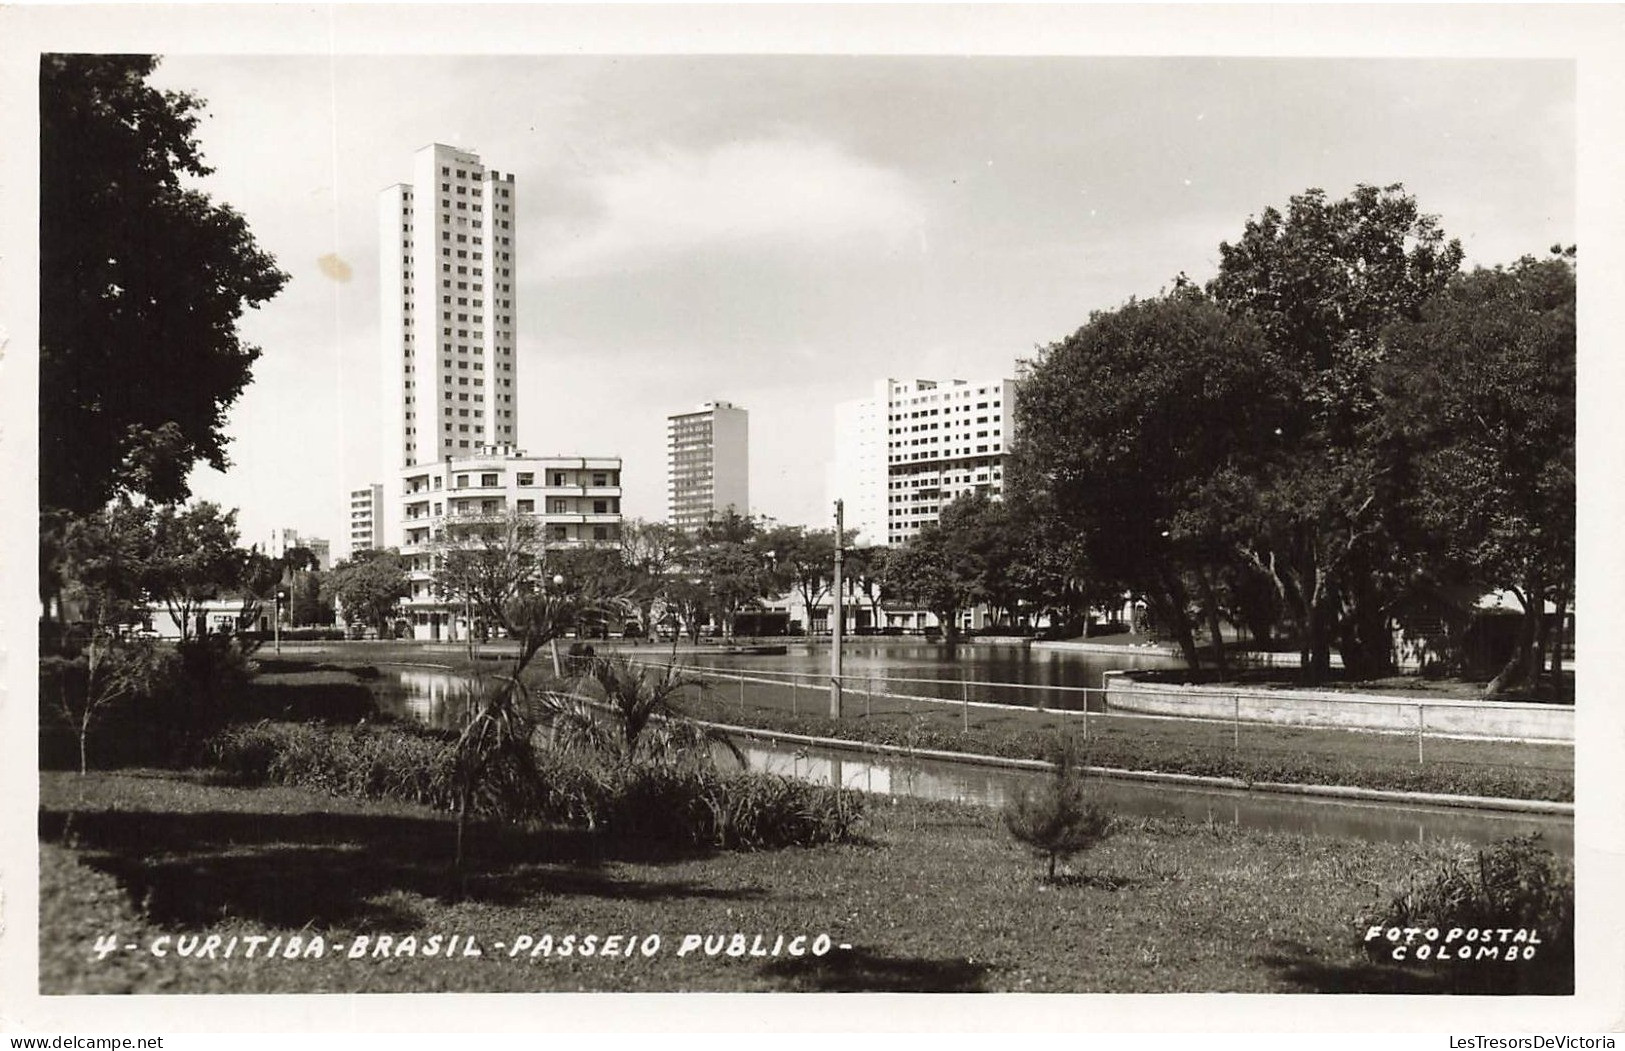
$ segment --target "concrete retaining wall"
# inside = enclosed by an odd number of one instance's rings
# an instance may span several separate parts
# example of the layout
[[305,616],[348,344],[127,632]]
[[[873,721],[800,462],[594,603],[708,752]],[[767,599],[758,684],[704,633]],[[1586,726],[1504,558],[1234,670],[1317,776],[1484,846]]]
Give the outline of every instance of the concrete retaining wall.
[[1424,733],[1574,742],[1574,708],[1565,706],[1509,702],[1444,700],[1356,694],[1328,691],[1235,689],[1138,683],[1118,671],[1106,674],[1106,705],[1109,710],[1251,722],[1414,732],[1420,726]]

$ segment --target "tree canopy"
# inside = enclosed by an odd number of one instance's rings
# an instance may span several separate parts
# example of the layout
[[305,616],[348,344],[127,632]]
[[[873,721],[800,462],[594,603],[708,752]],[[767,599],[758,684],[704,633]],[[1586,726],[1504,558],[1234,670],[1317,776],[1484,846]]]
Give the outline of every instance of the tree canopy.
[[330,596],[340,608],[347,624],[366,624],[374,626],[383,634],[387,633],[388,623],[400,599],[409,595],[409,579],[399,554],[392,549],[371,549],[358,552],[351,558],[336,565],[323,577]]
[[226,468],[225,412],[247,385],[260,349],[241,340],[236,325],[246,307],[257,307],[277,294],[289,278],[258,248],[242,216],[187,184],[210,173],[195,137],[203,102],[191,94],[159,91],[145,83],[159,60],[153,56],[51,54],[41,61],[40,280],[40,478],[42,507],[88,513],[123,491],[161,502],[179,502],[189,495],[185,477],[196,462]]
[[1510,267],[1482,268],[1457,278],[1412,321],[1388,332],[1391,351],[1380,379],[1387,439],[1411,461],[1412,486],[1405,506],[1435,583],[1465,583],[1512,592],[1524,608],[1524,624],[1514,653],[1491,685],[1492,693],[1531,683],[1537,674],[1548,627],[1546,604],[1560,617],[1574,596],[1576,511],[1576,279],[1572,257],[1560,254],[1542,261],[1528,256]]

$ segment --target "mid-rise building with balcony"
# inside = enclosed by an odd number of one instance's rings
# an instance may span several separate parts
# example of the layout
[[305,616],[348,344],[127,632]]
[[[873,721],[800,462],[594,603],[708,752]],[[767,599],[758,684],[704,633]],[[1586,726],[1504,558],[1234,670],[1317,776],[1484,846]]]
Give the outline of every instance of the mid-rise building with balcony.
[[403,609],[414,637],[436,639],[459,637],[464,626],[462,612],[448,605],[436,589],[435,576],[449,547],[456,543],[458,527],[504,521],[514,515],[523,515],[538,527],[537,544],[544,549],[619,543],[622,518],[621,458],[616,457],[530,456],[506,446],[487,447],[470,456],[402,468],[398,477],[402,525],[401,554],[412,588]]

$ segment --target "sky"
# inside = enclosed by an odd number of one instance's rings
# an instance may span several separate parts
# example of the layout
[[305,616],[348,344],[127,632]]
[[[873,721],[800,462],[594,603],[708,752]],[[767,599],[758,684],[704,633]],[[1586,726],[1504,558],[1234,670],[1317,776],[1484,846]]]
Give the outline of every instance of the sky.
[[1340,198],[1359,184],[1402,183],[1465,249],[1469,264],[1496,265],[1576,239],[1575,65],[1552,59],[1370,59],[701,55],[461,56],[169,55],[153,82],[208,101],[198,138],[214,171],[200,186],[245,215],[258,241],[292,277],[282,295],[242,319],[243,337],[263,350],[251,386],[228,414],[230,472],[195,471],[194,495],[237,508],[245,544],[283,526],[331,540],[335,557],[347,553],[347,490],[385,480],[384,439],[398,426],[385,407],[377,302],[378,192],[410,177],[413,152],[434,141],[477,151],[487,166],[514,173],[517,199],[518,445],[529,453],[623,457],[624,513],[653,520],[665,517],[665,417],[717,398],[749,410],[751,510],[789,523],[828,526],[835,403],[868,395],[876,378],[995,378],[1129,297],[1155,295],[1182,272],[1201,282],[1215,274],[1220,243],[1238,238],[1248,218],[1314,186]]

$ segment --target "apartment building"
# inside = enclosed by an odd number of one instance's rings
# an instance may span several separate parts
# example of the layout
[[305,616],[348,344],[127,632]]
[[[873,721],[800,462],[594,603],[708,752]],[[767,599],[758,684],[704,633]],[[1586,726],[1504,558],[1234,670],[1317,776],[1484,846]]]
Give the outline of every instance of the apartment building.
[[[382,498],[382,529],[375,529],[375,543],[400,549],[411,579],[411,592],[402,612],[415,637],[457,638],[468,626],[436,596],[432,575],[456,524],[520,514],[534,516],[548,546],[618,542],[621,511],[621,461],[618,457],[530,456],[518,448],[517,263],[517,201],[514,175],[486,167],[477,153],[433,143],[414,154],[411,181],[386,188],[380,195],[380,323],[385,361],[386,404],[394,406],[385,475],[395,490]],[[352,525],[359,521],[358,491],[352,494]]]
[[399,478],[403,509],[403,534],[400,549],[412,589],[403,606],[414,637],[437,639],[456,636],[460,611],[448,608],[435,592],[434,575],[459,525],[505,521],[515,513],[531,518],[539,526],[542,546],[553,548],[620,542],[622,461],[617,457],[530,456],[508,447],[491,447],[471,456],[402,468]]
[[846,500],[848,527],[860,530],[859,543],[904,544],[925,525],[936,521],[943,506],[962,494],[978,491],[1001,495],[1015,393],[1014,379],[948,380],[876,380],[872,397],[841,403],[835,409],[835,456],[830,475],[830,497]]
[[383,547],[382,528],[384,519],[383,502],[383,484],[375,483],[349,492],[348,519],[349,556],[365,551]]
[[749,492],[748,411],[726,401],[708,401],[694,411],[669,415],[667,424],[668,494],[668,515],[670,523],[688,532],[731,510],[749,516]]

